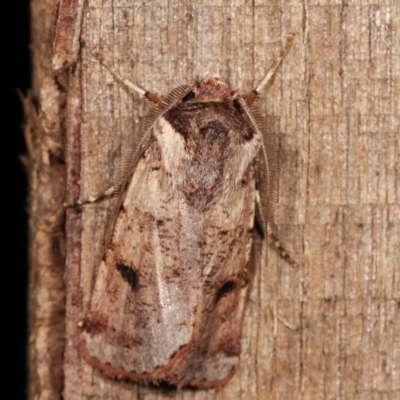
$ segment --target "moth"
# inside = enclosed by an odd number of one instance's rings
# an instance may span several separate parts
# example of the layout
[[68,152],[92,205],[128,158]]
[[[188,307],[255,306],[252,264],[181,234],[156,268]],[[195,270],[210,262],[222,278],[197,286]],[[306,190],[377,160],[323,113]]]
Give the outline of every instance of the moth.
[[260,91],[272,78],[291,46],[292,36],[283,51],[259,86],[246,96],[231,88],[217,78],[209,77],[178,87],[162,99],[121,77],[98,56],[99,61],[120,81],[154,103],[144,127],[139,146],[133,151],[120,186],[120,196],[103,257],[97,273],[88,312],[83,322],[80,343],[81,354],[91,366],[111,377],[145,383],[166,382],[180,387],[187,386],[202,388],[219,387],[227,383],[237,370],[240,353],[241,326],[250,278],[249,266],[256,214],[265,236],[272,221],[277,188],[277,163],[273,139],[263,134],[263,127],[255,103]]

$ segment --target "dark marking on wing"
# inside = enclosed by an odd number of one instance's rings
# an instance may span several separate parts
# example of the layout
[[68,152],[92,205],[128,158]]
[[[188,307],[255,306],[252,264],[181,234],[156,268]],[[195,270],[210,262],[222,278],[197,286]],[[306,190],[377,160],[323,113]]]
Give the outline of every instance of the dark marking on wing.
[[137,290],[137,285],[138,281],[137,274],[132,268],[122,263],[117,263],[116,268],[121,275],[124,280],[128,283],[133,291]]
[[216,294],[215,303],[217,303],[225,296],[236,289],[237,285],[236,281],[228,280],[221,285]]

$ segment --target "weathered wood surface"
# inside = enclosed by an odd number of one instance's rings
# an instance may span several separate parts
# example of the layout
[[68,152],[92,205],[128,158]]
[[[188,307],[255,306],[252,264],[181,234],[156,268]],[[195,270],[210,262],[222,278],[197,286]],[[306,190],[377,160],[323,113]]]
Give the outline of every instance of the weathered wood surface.
[[[275,0],[246,3],[242,1],[160,2],[73,0],[32,0],[32,53],[34,62],[32,100],[26,100],[27,122],[26,133],[30,151],[31,204],[30,367],[30,397],[37,399],[90,399],[261,399],[400,399],[400,261],[400,6],[396,0],[355,2],[311,1],[284,3]],[[123,76],[160,95],[209,71],[219,76],[233,87],[248,91],[257,84],[280,51],[289,32],[296,34],[295,43],[276,79],[260,102],[264,113],[280,118],[278,129],[280,172],[279,206],[276,217],[281,240],[300,265],[294,269],[272,251],[257,252],[255,275],[244,321],[240,371],[223,390],[169,392],[111,380],[93,371],[81,358],[77,349],[78,325],[87,308],[94,272],[100,260],[109,209],[107,201],[83,207],[82,212],[68,208],[64,221],[62,205],[103,192],[118,180],[125,151],[131,147],[148,104],[128,92],[89,53],[98,49]]]

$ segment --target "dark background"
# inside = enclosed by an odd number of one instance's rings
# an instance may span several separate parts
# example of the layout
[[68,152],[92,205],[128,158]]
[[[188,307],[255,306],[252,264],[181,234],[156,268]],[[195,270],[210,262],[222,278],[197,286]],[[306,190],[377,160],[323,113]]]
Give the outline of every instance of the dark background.
[[12,12],[5,12],[2,27],[2,42],[6,48],[1,62],[4,67],[2,81],[4,86],[1,91],[3,98],[2,104],[3,110],[1,114],[6,118],[5,129],[2,130],[3,139],[2,146],[4,175],[9,184],[3,185],[2,191],[6,204],[4,209],[5,215],[3,228],[4,252],[5,256],[2,268],[5,273],[2,278],[2,292],[8,317],[2,319],[2,329],[6,331],[5,351],[3,353],[3,359],[6,375],[2,379],[10,389],[8,393],[10,399],[25,399],[26,395],[27,364],[26,360],[27,338],[27,314],[26,310],[27,296],[27,216],[26,212],[27,196],[27,182],[25,170],[19,157],[25,153],[25,149],[22,129],[23,123],[23,112],[17,89],[25,93],[29,87],[31,71],[29,47],[29,0],[15,0],[6,3],[4,8]]

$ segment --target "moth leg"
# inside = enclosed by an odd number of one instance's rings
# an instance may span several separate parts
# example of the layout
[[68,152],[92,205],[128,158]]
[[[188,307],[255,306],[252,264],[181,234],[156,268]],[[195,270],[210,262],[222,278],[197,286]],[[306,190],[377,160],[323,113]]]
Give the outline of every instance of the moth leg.
[[283,50],[280,56],[276,59],[271,67],[263,79],[257,87],[251,92],[246,97],[246,104],[251,105],[258,96],[262,89],[271,83],[277,71],[281,65],[284,59],[290,50],[293,44],[295,34],[290,34],[287,39]]
[[285,247],[274,233],[270,232],[269,233],[270,243],[270,247],[272,247],[282,259],[286,261],[289,265],[295,268],[299,266],[297,262],[293,259],[286,249]]
[[262,228],[264,237],[269,237],[269,242],[270,246],[275,250],[280,257],[293,267],[298,267],[298,263],[291,257],[289,253],[279,239],[276,233],[276,229],[275,225],[271,222],[267,222],[262,212],[264,205],[262,204],[262,200],[258,192],[257,194],[256,199],[257,208],[256,217],[258,221]]
[[110,198],[116,196],[120,193],[120,189],[119,186],[112,186],[103,192],[92,196],[90,196],[84,199],[78,199],[76,202],[72,203],[63,203],[63,207],[66,208],[71,208],[89,204],[97,203],[107,198]]
[[103,55],[98,52],[92,51],[91,54],[122,84],[128,89],[138,93],[143,97],[156,104],[161,104],[162,100],[154,93],[149,92],[135,84],[128,79],[125,78],[116,71],[105,61]]

